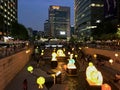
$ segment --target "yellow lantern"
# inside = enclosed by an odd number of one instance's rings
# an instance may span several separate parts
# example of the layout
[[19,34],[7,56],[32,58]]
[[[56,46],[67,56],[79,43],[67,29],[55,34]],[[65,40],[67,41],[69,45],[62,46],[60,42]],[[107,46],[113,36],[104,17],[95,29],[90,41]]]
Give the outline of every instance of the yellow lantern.
[[101,72],[97,70],[97,69],[93,64],[92,62],[89,62],[89,65],[86,70],[86,76],[87,80],[90,85],[102,85],[103,81],[103,78]]
[[39,86],[39,88],[43,88],[43,84],[45,83],[45,78],[44,77],[41,77],[37,78],[37,83]]
[[78,56],[79,55],[75,55],[76,59]]
[[102,89],[100,90],[111,90],[111,86],[107,84],[103,84],[102,87]]
[[27,70],[31,73],[33,72],[33,67],[32,66],[28,66]]
[[65,55],[62,49],[58,49],[57,52],[57,56],[61,56],[64,57]]
[[45,55],[43,54],[45,53],[41,52],[41,56]]
[[56,57],[57,55],[54,51],[52,54],[52,61],[57,61]]

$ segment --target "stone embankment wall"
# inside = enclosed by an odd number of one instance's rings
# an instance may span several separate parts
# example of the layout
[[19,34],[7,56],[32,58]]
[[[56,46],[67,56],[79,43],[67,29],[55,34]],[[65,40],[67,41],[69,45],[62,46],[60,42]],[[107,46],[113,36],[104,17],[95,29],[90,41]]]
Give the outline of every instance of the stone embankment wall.
[[27,63],[30,59],[30,56],[32,52],[32,48],[30,49],[24,50],[13,55],[0,59],[0,90],[4,90],[4,89],[6,86],[16,75]]
[[[105,65],[114,69],[120,72],[120,51],[115,51],[105,50],[92,48],[83,48],[84,52],[87,54],[89,54],[93,56],[95,54],[99,54],[110,57],[113,61],[112,65],[111,63],[110,65],[109,61],[105,61]],[[116,58],[115,54],[119,54],[118,55]],[[118,62],[115,61],[118,60]]]

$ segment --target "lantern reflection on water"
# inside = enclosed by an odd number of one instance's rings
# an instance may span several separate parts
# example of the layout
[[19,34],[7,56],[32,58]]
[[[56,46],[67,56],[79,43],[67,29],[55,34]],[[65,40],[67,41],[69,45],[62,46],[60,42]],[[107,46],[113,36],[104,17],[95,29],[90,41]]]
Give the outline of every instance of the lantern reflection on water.
[[90,62],[89,65],[86,70],[86,74],[87,80],[90,85],[102,85],[103,81],[103,78],[101,72],[97,70],[95,66],[94,66],[92,62]]

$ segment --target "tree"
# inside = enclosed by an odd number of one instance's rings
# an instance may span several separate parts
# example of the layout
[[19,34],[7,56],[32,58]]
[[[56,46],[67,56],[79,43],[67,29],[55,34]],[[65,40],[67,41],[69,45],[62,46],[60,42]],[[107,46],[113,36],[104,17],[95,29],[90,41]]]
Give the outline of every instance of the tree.
[[12,36],[16,39],[24,40],[28,40],[29,36],[28,38],[28,32],[24,25],[20,24],[16,22],[15,21],[12,25],[11,32],[11,36]]
[[[97,29],[96,27],[92,32],[92,36],[95,38],[93,39],[107,39],[116,38],[115,33],[117,32],[117,28],[114,22],[110,21],[107,21],[100,23],[97,25]],[[110,36],[109,37],[109,35],[110,35]],[[106,37],[107,37],[108,38],[106,38]]]

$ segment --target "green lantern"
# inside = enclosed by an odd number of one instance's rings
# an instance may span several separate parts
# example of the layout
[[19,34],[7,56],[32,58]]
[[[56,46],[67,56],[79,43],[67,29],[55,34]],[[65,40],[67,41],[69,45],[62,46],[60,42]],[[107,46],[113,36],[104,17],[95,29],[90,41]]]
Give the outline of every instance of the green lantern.
[[33,72],[33,67],[32,66],[28,66],[27,70],[31,73]]
[[43,88],[43,84],[45,83],[45,78],[43,77],[38,77],[37,79],[37,83],[39,86],[39,88]]

